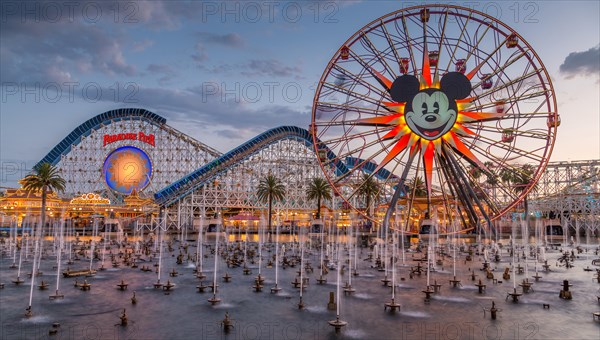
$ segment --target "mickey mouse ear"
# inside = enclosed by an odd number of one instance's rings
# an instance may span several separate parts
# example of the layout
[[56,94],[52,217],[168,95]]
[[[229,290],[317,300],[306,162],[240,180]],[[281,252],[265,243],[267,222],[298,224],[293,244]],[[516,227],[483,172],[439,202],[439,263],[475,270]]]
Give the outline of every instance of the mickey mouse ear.
[[397,102],[407,102],[411,100],[419,91],[420,85],[418,80],[415,76],[411,75],[403,75],[396,78],[393,83],[390,89],[390,94],[393,100]]
[[440,87],[443,92],[450,98],[457,99],[463,99],[468,97],[472,89],[471,84],[468,78],[463,74],[459,72],[450,72],[443,76],[440,82]]

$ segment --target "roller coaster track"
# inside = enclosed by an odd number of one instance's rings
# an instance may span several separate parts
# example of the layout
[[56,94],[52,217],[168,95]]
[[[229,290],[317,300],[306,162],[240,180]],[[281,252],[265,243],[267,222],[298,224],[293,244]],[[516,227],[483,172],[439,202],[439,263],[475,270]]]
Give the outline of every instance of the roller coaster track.
[[[302,142],[309,148],[313,148],[313,142],[312,137],[309,132],[305,129],[294,126],[283,126],[271,129],[255,137],[208,163],[204,166],[189,174],[161,190],[154,195],[156,203],[162,206],[169,206],[181,198],[186,196],[226,171],[272,144],[282,140],[291,139]],[[338,161],[332,151],[326,149],[324,153],[330,162],[333,171],[339,175],[349,172],[348,167],[342,162]]]
[[118,121],[127,120],[139,120],[146,121],[159,127],[178,137],[183,138],[190,143],[206,151],[215,157],[219,156],[221,153],[168,126],[166,118],[160,116],[148,110],[137,108],[124,108],[109,111],[102,113],[86,121],[75,129],[60,142],[39,162],[34,167],[34,168],[43,163],[48,163],[55,165],[61,160],[61,156],[68,154],[74,146],[76,146],[82,141],[82,137],[87,137],[95,130]]

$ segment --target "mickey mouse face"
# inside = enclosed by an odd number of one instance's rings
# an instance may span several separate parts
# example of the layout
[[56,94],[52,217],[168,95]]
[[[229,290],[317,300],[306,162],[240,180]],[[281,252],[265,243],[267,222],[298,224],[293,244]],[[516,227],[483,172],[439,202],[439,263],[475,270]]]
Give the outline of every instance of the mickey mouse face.
[[456,108],[456,104],[454,103],[454,108],[450,108],[450,102],[445,93],[436,89],[426,89],[417,93],[412,100],[411,105],[407,105],[405,109],[405,117],[408,127],[415,133],[428,140],[433,140],[438,138],[450,130],[456,120],[457,115]]
[[411,131],[421,137],[428,140],[434,140],[449,132],[456,121],[457,115],[457,110],[456,99],[462,99],[467,97],[471,91],[471,85],[469,80],[461,72],[451,72],[444,75],[440,82],[440,89],[430,88],[419,90],[419,82],[416,77],[409,75],[404,75],[397,78],[393,83],[390,89],[390,94],[393,100],[407,103],[404,110],[406,122]]

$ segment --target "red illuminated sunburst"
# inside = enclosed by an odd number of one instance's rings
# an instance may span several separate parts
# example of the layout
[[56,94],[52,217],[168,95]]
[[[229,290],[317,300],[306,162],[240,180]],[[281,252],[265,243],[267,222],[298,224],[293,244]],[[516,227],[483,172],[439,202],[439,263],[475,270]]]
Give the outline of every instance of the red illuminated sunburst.
[[[434,104],[443,103],[447,100],[453,100],[457,109],[453,115],[453,119],[447,122],[448,127],[441,130],[430,130],[420,129],[420,124],[408,124],[405,112],[408,103],[404,101],[381,102],[391,113],[390,115],[355,120],[348,122],[358,125],[378,125],[391,127],[390,131],[381,137],[381,141],[390,140],[398,140],[373,172],[377,172],[408,147],[411,154],[421,151],[422,155],[428,193],[431,197],[432,170],[436,152],[440,152],[442,148],[451,147],[484,170],[487,170],[485,165],[479,160],[459,138],[458,135],[467,136],[475,136],[475,132],[466,127],[463,123],[491,119],[497,119],[503,116],[504,112],[483,112],[467,111],[473,98],[452,99],[441,88],[441,82],[437,73],[432,80],[430,63],[427,50],[425,50],[417,95],[412,96],[408,93],[408,97],[421,103],[422,99],[417,100],[419,92]],[[369,69],[386,90],[391,92],[397,81],[393,82],[375,70]],[[438,119],[446,113],[454,110],[449,109],[441,113],[438,106],[438,112],[428,115],[433,119]],[[463,77],[468,81],[476,74],[481,65]],[[398,90],[411,92],[410,86]],[[456,84],[450,83],[446,92],[452,92],[451,86]],[[463,73],[452,72],[457,78]],[[427,131],[434,131],[428,135]],[[401,80],[401,76],[396,80]]]

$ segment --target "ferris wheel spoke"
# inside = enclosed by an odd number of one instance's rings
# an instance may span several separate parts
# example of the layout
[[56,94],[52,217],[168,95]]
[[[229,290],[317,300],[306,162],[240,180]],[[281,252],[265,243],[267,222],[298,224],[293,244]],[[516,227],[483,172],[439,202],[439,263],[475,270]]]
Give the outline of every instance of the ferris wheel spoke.
[[327,144],[336,145],[341,142],[351,139],[363,138],[371,136],[380,134],[382,129],[371,129],[373,130],[359,132],[354,134],[349,134],[347,133],[342,136],[340,136],[336,138],[332,138],[325,141]]
[[343,89],[333,84],[327,83],[323,83],[323,87],[327,88],[335,92],[345,95],[350,96],[356,99],[361,100],[367,103],[369,103],[373,105],[379,105],[379,101],[366,95],[364,95],[348,89]]
[[549,135],[546,131],[541,130],[537,131],[533,130],[523,130],[525,131],[516,130],[516,135],[523,137],[528,138],[528,140],[532,140],[536,139],[545,141],[548,139]]
[[[320,114],[327,113],[331,118],[329,122],[324,120],[316,121],[312,124],[314,127],[318,127],[324,129],[328,129],[334,127],[340,126],[344,126],[345,122],[342,117],[346,112],[342,110],[331,110],[329,107],[318,104],[320,105],[315,105]],[[324,131],[320,131],[321,135]]]
[[[524,80],[536,75],[539,75],[540,71],[538,68],[528,74],[527,69],[523,70],[523,75],[512,79],[508,82],[503,82],[501,86],[497,85],[490,90],[482,93],[481,95],[489,95],[493,93],[507,88],[516,84],[521,84]],[[520,59],[525,56],[525,51],[523,53],[512,59],[507,61],[506,63],[501,66],[497,67],[493,72],[486,75],[489,77],[496,76],[500,74],[504,74],[507,68],[511,66]],[[475,84],[474,87],[479,87],[483,81],[482,79],[480,82]]]
[[[502,42],[502,43],[497,45],[495,49],[490,53],[487,56],[487,57],[480,62],[479,63],[467,76],[468,79],[472,79],[474,75],[478,72],[481,67],[488,62],[493,55],[505,45],[509,37],[510,36],[506,36],[506,37]],[[475,48],[477,48],[481,40],[480,39],[474,47]],[[489,25],[484,33],[487,32],[491,25]],[[469,56],[468,58],[467,56],[467,62],[468,60]]]
[[[367,107],[351,105],[352,104],[343,104],[328,102],[319,102],[315,104],[318,108],[323,110],[327,109],[328,111],[333,110],[340,113],[346,115],[351,113],[356,114],[360,116],[364,115],[377,117],[382,116],[386,116],[392,112],[388,111],[384,111]],[[338,114],[335,118],[339,118]]]
[[[490,96],[494,93],[511,88],[513,88],[513,92],[515,92],[514,85],[523,86],[525,80],[534,76],[539,76],[541,72],[541,69],[536,69],[528,73],[524,73],[523,75],[513,79],[507,82],[503,82],[502,85],[498,85],[494,87],[490,90],[480,94],[480,97]],[[474,85],[474,87],[480,87],[483,82],[483,80]],[[488,75],[492,76],[500,72],[496,72]]]
[[452,183],[455,187],[458,199],[466,209],[469,218],[472,224],[476,224],[477,220],[477,216],[470,202],[475,199],[473,196],[467,181],[465,181],[463,175],[462,177],[461,168],[457,164],[456,160],[453,158],[452,153],[444,152],[447,150],[443,149],[443,157],[440,157],[441,163],[445,168],[449,177],[455,179]]
[[[466,28],[472,16],[472,12],[470,12],[466,20],[466,21],[461,29],[459,37],[457,40],[457,42],[454,46],[454,50],[450,56],[446,69],[450,69],[451,63],[454,58],[455,58],[458,47],[461,41],[462,41],[466,31]],[[456,17],[457,21],[457,23],[463,19],[460,17]]]
[[[357,153],[360,154],[358,151],[369,150],[369,148],[373,147],[373,146],[381,143],[381,141],[376,139],[376,140],[366,143],[362,145],[358,145],[354,148],[347,148],[349,149],[343,151],[340,149],[337,155],[337,158],[341,160],[345,159],[345,158]],[[374,152],[378,153],[377,154],[377,155],[385,150],[387,148],[383,148]],[[390,144],[394,142],[392,140],[392,142]]]
[[[371,108],[344,104],[334,103],[316,103],[322,107],[334,108],[337,110],[341,111],[345,113],[349,113],[366,114],[370,116],[387,116],[391,111],[383,111]],[[349,121],[348,124],[352,124],[354,123]]]
[[364,42],[368,47],[368,48],[376,57],[379,62],[383,65],[390,75],[394,78],[398,77],[397,76],[392,67],[387,63],[385,59],[381,54],[374,46],[374,45],[366,33],[363,33],[362,38]]
[[371,91],[376,92],[379,96],[384,97],[390,96],[388,95],[390,94],[386,91],[381,91],[378,87],[372,86],[374,85],[366,81],[363,77],[359,77],[343,67],[338,64],[333,65],[333,69],[338,71],[342,73],[342,75],[350,78],[354,83],[355,84],[360,84],[367,88]]
[[544,97],[548,95],[550,91],[550,89],[546,89],[541,91],[528,94],[524,94],[519,96],[511,96],[507,98],[509,100],[517,103],[544,96]]
[[400,63],[401,59],[401,58],[397,50],[387,29],[386,25],[381,22],[381,27],[384,37],[385,37],[390,49],[391,49],[397,62]]
[[[441,52],[443,43],[445,38],[447,19],[448,21],[448,11],[449,9],[447,7],[444,17],[443,26],[440,33],[438,48],[437,50]],[[439,60],[436,64],[434,71],[434,75],[438,75]],[[440,52],[440,57],[441,55],[441,53]]]
[[[485,29],[483,33],[479,36],[474,45],[470,46],[469,45],[470,49],[467,53],[465,60],[467,62],[470,60],[471,56],[476,55],[475,51],[479,51],[479,45],[491,27],[491,23],[487,25],[484,25],[482,21],[477,30],[483,26],[485,27]],[[475,68],[471,71],[476,73],[479,69],[485,62],[485,60],[483,61],[478,63]],[[492,53],[488,54],[488,58],[487,59],[491,58],[489,57],[500,47],[496,47],[496,48]],[[471,74],[467,74],[467,78],[471,79],[473,77],[469,75]]]
[[[352,90],[346,87],[343,87],[344,83],[340,82],[338,85],[339,79],[334,75],[335,78],[333,83],[328,81],[323,83],[323,85],[327,84],[327,87],[330,91],[339,93],[346,94],[346,92],[357,92],[353,90],[358,88],[359,83],[354,83],[349,87],[353,88]],[[376,92],[380,96],[389,96],[385,90],[385,92],[378,88],[379,82],[376,85],[370,82],[365,78],[359,84],[365,87],[366,92],[365,96],[371,92]],[[358,77],[353,76],[354,80]]]
[[[477,129],[478,131],[487,133],[493,135],[497,135],[506,132],[509,130],[512,135],[516,135],[525,136],[529,138],[543,140],[547,139],[548,135],[547,131],[541,130],[538,131],[534,130],[525,130],[519,131],[517,127],[513,126],[509,127],[504,127],[501,131],[497,125],[486,125],[483,123],[494,122],[491,120],[487,120],[485,121],[481,121],[481,124],[478,124]],[[505,121],[510,123],[515,120],[515,117],[509,117],[506,119],[499,119],[495,122],[499,123]]]
[[476,198],[481,196],[481,198],[491,210],[495,213],[499,211],[491,199],[487,194],[485,190],[477,181],[471,180],[467,178],[467,172],[465,168],[460,166],[460,162],[457,162],[457,166],[461,168],[465,178],[465,182],[471,187],[471,191]]
[[[512,80],[509,82],[495,87],[491,90],[487,92],[484,92],[472,98],[474,101],[482,98],[491,97],[495,93],[499,93],[507,89],[512,85],[522,82],[532,76],[539,74],[540,70],[537,70],[521,77],[517,80]],[[475,104],[469,107],[466,111],[472,111],[484,109],[490,107],[496,106],[497,102],[488,102],[490,103]],[[514,101],[509,101],[507,96],[507,98],[502,98],[505,105],[513,105]],[[516,97],[514,99],[518,100],[520,98]],[[510,109],[510,106],[506,109]]]
[[[351,200],[357,197],[360,192],[361,188],[367,183],[367,179],[360,179],[360,181],[361,181],[359,185],[354,184],[356,185],[349,186],[352,188],[349,192],[346,199]],[[368,177],[369,179],[374,177],[374,174],[369,174]]]
[[357,54],[352,50],[349,50],[351,56],[374,78],[383,88],[388,89],[391,87],[392,81],[388,79],[383,75],[379,72],[371,67],[368,62],[365,61],[362,57]]
[[406,38],[405,39],[408,45],[407,47],[409,54],[411,62],[411,65],[413,66],[413,70],[415,77],[417,74],[417,70],[418,70],[413,50],[413,45],[411,42],[412,40],[409,34],[409,32],[406,21],[406,18],[403,14],[402,18],[401,16],[402,20],[403,31]]
[[[347,183],[353,181],[356,175],[360,175],[363,171],[362,165],[369,163],[364,159],[361,163],[351,167],[349,167],[348,171],[337,178],[333,183],[336,187],[342,186],[346,186],[350,184],[350,187],[354,187],[355,191],[350,194],[347,198],[347,200],[351,200],[359,189],[361,188],[351,184],[353,183]],[[358,180],[362,182],[361,186],[368,180],[375,176],[377,172],[374,171],[368,174],[366,179],[358,176]]]
[[[498,141],[494,141],[484,136],[480,136],[480,141],[487,142],[491,145],[492,144],[496,146],[499,150],[503,150],[512,153],[517,154],[513,156],[514,158],[521,157],[526,159],[530,159],[536,162],[540,162],[542,160],[541,156],[536,155],[529,150],[522,150],[513,146],[503,143],[499,143]],[[476,145],[470,147],[474,148],[472,149],[478,150],[484,153],[483,149]]]
[[[451,209],[451,205],[450,207],[451,202],[455,201],[453,195],[451,195],[452,191],[450,187],[446,187],[445,185],[440,185],[441,196],[443,205],[447,216],[450,215]],[[437,175],[438,173],[438,178],[443,179],[445,179],[447,183],[450,179],[445,176],[443,169],[439,166],[436,169]],[[439,155],[436,155],[438,165],[439,163],[440,165]]]

